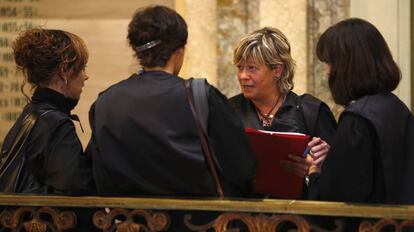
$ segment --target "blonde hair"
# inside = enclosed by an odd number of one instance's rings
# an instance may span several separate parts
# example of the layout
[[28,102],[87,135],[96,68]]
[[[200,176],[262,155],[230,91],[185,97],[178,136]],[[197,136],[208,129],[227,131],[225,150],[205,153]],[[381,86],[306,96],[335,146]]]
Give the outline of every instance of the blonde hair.
[[270,69],[274,69],[278,65],[283,65],[284,69],[280,77],[277,82],[278,87],[283,94],[286,94],[294,88],[293,79],[295,68],[295,62],[291,55],[291,47],[285,35],[278,29],[269,27],[265,27],[255,31],[245,36],[239,41],[234,50],[233,64],[238,65],[250,60],[259,65],[263,64],[268,66]]

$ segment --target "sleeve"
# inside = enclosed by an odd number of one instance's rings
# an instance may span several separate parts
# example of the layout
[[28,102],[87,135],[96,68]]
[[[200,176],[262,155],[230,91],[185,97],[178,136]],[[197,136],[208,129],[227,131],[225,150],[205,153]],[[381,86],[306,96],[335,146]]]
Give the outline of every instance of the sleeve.
[[324,163],[320,174],[315,173],[310,176],[309,191],[309,199],[314,200],[340,201],[355,202],[366,202],[373,190],[374,186],[374,163],[373,158],[376,151],[375,147],[376,135],[375,130],[369,121],[355,114],[347,113],[341,120],[329,153]]
[[318,117],[316,123],[315,132],[315,136],[322,138],[325,141],[329,144],[332,144],[332,141],[334,137],[337,126],[336,120],[335,119],[331,111],[327,105],[323,103],[320,106]]
[[241,185],[249,185],[253,179],[256,171],[256,159],[248,143],[247,137],[245,135],[243,125],[237,113],[225,96],[218,91],[215,87],[211,86],[209,90],[208,102],[209,106],[208,131],[215,154],[223,175],[232,183],[240,187],[244,187]]
[[59,127],[58,126],[50,139],[48,157],[46,157],[45,183],[49,186],[52,186],[59,194],[82,195],[91,194],[95,193],[95,189],[93,180],[90,157],[83,153],[82,146],[77,136],[75,128],[72,121],[68,120],[65,120]]

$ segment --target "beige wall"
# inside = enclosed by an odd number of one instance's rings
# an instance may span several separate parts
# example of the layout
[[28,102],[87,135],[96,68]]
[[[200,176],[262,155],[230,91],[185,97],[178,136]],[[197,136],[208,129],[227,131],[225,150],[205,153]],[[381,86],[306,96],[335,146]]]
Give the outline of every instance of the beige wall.
[[185,78],[194,77],[203,77],[208,79],[209,83],[216,85],[217,83],[217,4],[215,0],[202,1],[186,0],[176,0],[175,3],[176,10],[181,14],[188,24],[188,34],[189,32],[188,42],[186,46],[186,52],[185,61],[182,69],[179,75]]
[[411,64],[410,21],[410,3],[413,4],[410,0],[363,0],[351,0],[351,17],[359,17],[367,20],[376,26],[385,38],[390,48],[394,58],[401,70],[402,74],[402,79],[399,86],[395,92],[399,97],[407,106],[411,107],[411,82],[412,78],[411,69]]
[[[88,113],[90,106],[98,95],[102,91],[112,84],[126,78],[133,72],[137,71],[139,67],[126,40],[127,26],[133,14],[137,8],[151,4],[161,4],[174,8],[175,0],[124,0],[120,1],[104,0],[41,0],[33,1],[29,0],[17,1],[0,1],[0,7],[20,9],[22,13],[25,7],[30,7],[32,15],[20,14],[16,16],[12,15],[0,15],[0,28],[9,23],[15,23],[20,28],[10,31],[2,31],[0,37],[14,40],[18,34],[20,29],[25,29],[20,25],[30,24],[43,27],[48,29],[55,28],[69,31],[78,35],[83,38],[90,52],[90,56],[86,71],[90,77],[86,83],[79,103],[73,113],[79,114],[85,133],[81,132],[79,125],[75,123],[78,134],[85,147],[90,137],[90,128],[88,122]],[[0,107],[0,142],[2,141],[7,132],[15,120],[5,120],[5,114],[9,112],[21,112],[22,105],[12,107],[9,103],[9,107]],[[22,78],[20,74],[15,78],[14,73],[14,63],[4,61],[0,55],[0,67],[8,67],[11,71],[7,77],[0,77],[0,84],[8,87],[17,82],[21,83]],[[11,101],[22,94],[18,91],[9,91],[9,88],[2,88],[6,91],[0,91],[0,106],[2,103],[1,99]],[[0,46],[0,54],[11,53],[11,46]]]
[[296,62],[296,70],[294,80],[295,85],[294,90],[297,93],[301,94],[307,91],[307,61],[306,36],[307,24],[306,15],[307,5],[306,0],[261,0],[259,9],[260,15],[260,19],[259,23],[261,27],[269,26],[278,28],[286,35],[291,45],[291,52],[293,57]]

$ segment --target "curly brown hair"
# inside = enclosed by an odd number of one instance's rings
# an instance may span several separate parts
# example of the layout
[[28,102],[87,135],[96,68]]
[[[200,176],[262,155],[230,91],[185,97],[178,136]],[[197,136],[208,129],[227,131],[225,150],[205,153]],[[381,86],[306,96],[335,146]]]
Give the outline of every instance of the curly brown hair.
[[32,84],[35,87],[42,86],[50,84],[54,77],[57,75],[69,74],[69,76],[76,76],[85,68],[88,58],[88,51],[85,44],[81,38],[74,34],[60,30],[51,30],[39,28],[35,28],[26,31],[20,35],[14,42],[12,46],[15,60],[17,67],[22,70],[28,83]]

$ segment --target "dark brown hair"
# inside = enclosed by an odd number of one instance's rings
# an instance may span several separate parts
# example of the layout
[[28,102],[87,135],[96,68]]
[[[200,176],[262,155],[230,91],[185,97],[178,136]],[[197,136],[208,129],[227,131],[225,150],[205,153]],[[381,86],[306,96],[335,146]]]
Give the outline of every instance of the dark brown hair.
[[[173,10],[164,6],[152,6],[140,9],[136,12],[128,26],[128,36],[127,36],[130,45],[135,52],[135,54],[140,61],[140,64],[145,67],[164,67],[174,51],[185,46],[188,36],[187,25],[183,18]],[[159,44],[144,50],[140,50],[140,47],[151,42],[155,42],[159,42]]]
[[316,53],[318,58],[330,66],[329,77],[329,86],[333,97],[336,103],[345,106],[349,105],[350,102],[358,99],[365,95],[369,95],[394,90],[398,85],[401,78],[401,74],[399,69],[392,57],[391,53],[385,40],[375,26],[364,20],[356,18],[353,18],[344,20],[329,28],[322,34],[317,44]]
[[46,85],[50,83],[55,75],[62,75],[61,72],[68,73],[72,76],[76,76],[81,71],[85,68],[88,58],[88,51],[82,39],[74,34],[65,31],[57,30],[50,30],[37,28],[26,31],[17,38],[12,45],[15,61],[18,67],[22,69],[28,82],[36,87],[40,85]]

